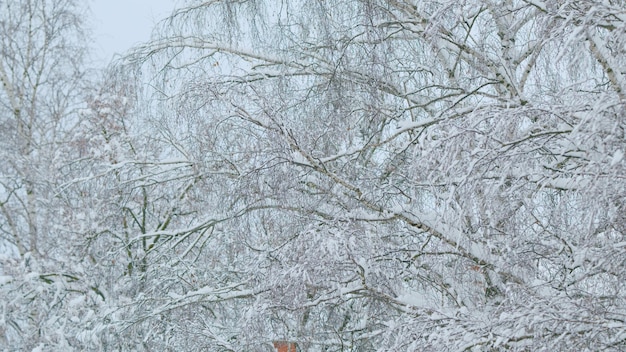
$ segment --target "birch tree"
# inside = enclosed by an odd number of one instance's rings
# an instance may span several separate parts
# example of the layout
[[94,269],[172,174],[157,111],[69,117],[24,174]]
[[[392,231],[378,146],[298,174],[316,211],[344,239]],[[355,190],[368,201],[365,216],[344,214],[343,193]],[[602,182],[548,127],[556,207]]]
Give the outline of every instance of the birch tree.
[[53,2],[37,1],[5,1],[0,4],[2,8],[2,32],[0,70],[2,85],[1,96],[3,123],[3,140],[2,197],[2,235],[22,257],[27,251],[35,255],[40,254],[39,243],[46,229],[43,225],[49,220],[42,205],[43,199],[52,198],[46,192],[49,181],[54,178],[54,166],[44,161],[52,162],[60,156],[54,154],[68,133],[72,118],[70,111],[76,107],[82,73],[79,66],[82,59],[81,35],[79,30],[80,22],[75,4],[70,1]]
[[[152,119],[163,136],[164,155],[184,157],[180,164],[194,170],[187,214],[165,232],[133,232],[151,243],[169,243],[145,254],[155,274],[139,300],[141,312],[129,307],[130,324],[150,332],[159,327],[161,341],[196,349],[269,350],[273,340],[293,340],[306,350],[621,350],[625,345],[623,269],[624,127],[624,4],[620,2],[466,1],[348,0],[344,1],[191,1],[162,24],[160,38],[137,49],[129,61],[153,72],[154,99],[163,114]],[[173,257],[182,272],[164,269]],[[171,272],[164,281],[160,276],[163,269]]]
[[0,295],[2,299],[0,325],[0,346],[13,350],[54,349],[68,350],[80,346],[75,333],[80,330],[79,317],[88,311],[84,309],[93,298],[79,268],[72,264],[81,261],[79,252],[74,251],[78,233],[82,234],[80,219],[74,218],[59,193],[59,186],[68,175],[64,169],[73,155],[70,145],[78,118],[76,113],[84,87],[84,38],[81,18],[84,8],[74,1],[26,1],[0,1],[0,127],[0,226]]
[[[457,1],[363,0],[322,1],[189,1],[158,27],[154,40],[135,49],[89,100],[71,139],[72,162],[61,168],[63,182],[55,186],[69,219],[79,225],[61,227],[83,239],[76,272],[58,271],[42,278],[73,291],[61,300],[49,290],[30,321],[11,312],[2,327],[10,344],[26,340],[24,333],[66,322],[67,329],[50,345],[112,350],[182,350],[271,351],[273,341],[293,341],[306,351],[391,350],[450,351],[513,350],[623,350],[626,343],[624,292],[624,111],[624,2],[610,1],[465,0]],[[29,135],[27,139],[5,138],[3,151],[12,162],[3,169],[2,238],[24,264],[49,252],[55,238],[43,202],[46,183],[34,177],[47,163],[40,159],[40,143],[55,141],[42,124],[68,125],[35,113],[30,126],[16,98],[23,66],[4,64],[3,117],[16,132]]]
[[[293,339],[309,350],[392,349],[444,350],[535,349],[618,350],[624,346],[623,245],[623,77],[623,4],[616,2],[469,1],[465,2],[357,1],[328,2],[224,2],[192,2],[164,23],[163,37],[137,50],[136,59],[155,65],[166,83],[164,96],[177,107],[168,127],[204,155],[216,155],[235,174],[236,184],[219,182],[247,211],[228,227],[229,237],[217,242],[240,258],[258,258],[233,262],[234,271],[249,279],[242,285],[256,294],[252,311],[201,319],[203,327],[216,332],[234,318],[243,326],[207,336],[210,342],[235,350],[265,345],[273,338]],[[191,127],[185,135],[173,121],[183,121]],[[193,290],[198,300],[216,296]],[[238,307],[225,300],[221,309]]]

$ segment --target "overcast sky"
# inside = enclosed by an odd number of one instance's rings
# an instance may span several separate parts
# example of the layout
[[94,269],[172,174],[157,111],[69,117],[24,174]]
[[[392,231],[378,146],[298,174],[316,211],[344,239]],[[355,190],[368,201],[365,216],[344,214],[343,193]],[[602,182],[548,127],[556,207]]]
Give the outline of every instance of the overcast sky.
[[93,43],[95,59],[102,64],[106,64],[117,54],[123,53],[135,44],[147,41],[150,37],[151,30],[158,21],[172,12],[176,5],[176,0],[90,0],[92,16],[91,23],[93,31]]

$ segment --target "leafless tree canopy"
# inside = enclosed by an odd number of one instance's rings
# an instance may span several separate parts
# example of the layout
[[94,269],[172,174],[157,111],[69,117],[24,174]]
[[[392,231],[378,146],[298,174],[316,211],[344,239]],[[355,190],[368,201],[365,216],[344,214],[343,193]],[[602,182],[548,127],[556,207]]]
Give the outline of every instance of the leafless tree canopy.
[[80,94],[82,64],[67,51],[80,42],[80,9],[71,1],[0,1],[0,117],[2,121],[0,179],[0,294],[10,298],[0,308],[0,344],[20,349],[246,351],[273,351],[273,341],[294,341],[304,351],[618,351],[626,349],[626,135],[626,5],[625,1],[457,0],[236,0],[188,1],[155,29],[154,40],[138,47]]

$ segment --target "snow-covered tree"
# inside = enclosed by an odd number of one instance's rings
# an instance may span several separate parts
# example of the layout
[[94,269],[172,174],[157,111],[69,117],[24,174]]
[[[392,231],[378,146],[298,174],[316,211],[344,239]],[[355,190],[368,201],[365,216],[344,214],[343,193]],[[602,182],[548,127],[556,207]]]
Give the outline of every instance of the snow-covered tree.
[[[58,124],[63,146],[19,154],[18,145],[5,138],[2,151],[12,161],[32,155],[23,168],[39,176],[43,167],[57,170],[50,179],[33,181],[15,166],[3,168],[2,239],[12,256],[3,261],[0,290],[13,298],[3,307],[3,343],[24,348],[45,347],[108,350],[272,351],[274,341],[292,341],[305,351],[540,351],[618,351],[626,348],[625,225],[626,168],[625,97],[626,4],[622,1],[467,0],[463,1],[365,0],[191,0],[158,26],[153,41],[139,47],[108,74],[81,111]],[[39,185],[34,196],[38,222],[30,225],[27,184]],[[72,255],[63,257],[54,242],[72,238]],[[7,107],[3,119],[20,126],[15,110]],[[62,154],[63,163],[40,157],[44,151]],[[11,89],[5,89],[0,101],[11,108]]]
[[81,219],[75,217],[65,200],[61,184],[77,176],[67,172],[74,149],[71,145],[79,119],[76,113],[85,82],[82,64],[85,41],[82,30],[83,7],[79,2],[71,0],[38,1],[0,1],[0,266],[0,349],[19,350],[45,349],[66,350],[79,346],[74,332],[80,331],[79,317],[88,313],[86,309],[98,296],[83,279],[84,272],[73,263],[82,261],[81,253],[73,250],[83,232]]
[[[167,286],[158,277],[162,266],[171,261],[175,248],[164,245],[147,255],[157,278],[142,298],[136,324],[164,326],[161,337],[196,343],[195,347],[230,350],[269,349],[271,339],[291,339],[307,350],[599,350],[624,349],[624,226],[624,62],[624,4],[618,1],[410,1],[406,0],[258,1],[191,1],[163,23],[160,38],[138,49],[131,59],[156,72],[154,100],[163,106],[154,121],[161,128],[168,157],[182,157],[199,179],[190,192],[196,194],[183,221],[166,231],[170,244],[190,242],[179,259],[180,280],[170,273]],[[163,241],[163,233],[153,232],[149,239]]]

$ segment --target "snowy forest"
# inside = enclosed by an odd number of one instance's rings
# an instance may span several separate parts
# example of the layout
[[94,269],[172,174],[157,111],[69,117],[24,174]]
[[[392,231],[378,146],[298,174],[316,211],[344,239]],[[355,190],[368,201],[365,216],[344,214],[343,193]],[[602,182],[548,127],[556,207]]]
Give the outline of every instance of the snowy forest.
[[152,37],[103,69],[88,66],[88,2],[77,0],[0,0],[0,351],[274,351],[274,341],[290,341],[303,351],[625,351],[626,343],[626,0],[187,0],[153,29]]

